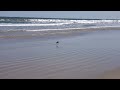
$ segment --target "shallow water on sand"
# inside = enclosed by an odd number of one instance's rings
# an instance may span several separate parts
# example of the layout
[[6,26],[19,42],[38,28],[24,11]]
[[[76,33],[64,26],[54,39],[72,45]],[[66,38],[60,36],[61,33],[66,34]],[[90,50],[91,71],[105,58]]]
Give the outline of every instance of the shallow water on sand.
[[[68,38],[63,38],[49,39],[44,41],[35,40],[20,42],[15,43],[11,42],[5,43],[0,44],[0,78],[50,78],[97,78],[97,76],[108,70],[114,69],[115,68],[120,67],[120,41],[119,43],[120,37],[120,31],[118,30],[108,30],[98,31],[98,30],[88,34],[82,35],[72,36]],[[58,39],[60,43],[59,42],[58,48],[55,43]]]

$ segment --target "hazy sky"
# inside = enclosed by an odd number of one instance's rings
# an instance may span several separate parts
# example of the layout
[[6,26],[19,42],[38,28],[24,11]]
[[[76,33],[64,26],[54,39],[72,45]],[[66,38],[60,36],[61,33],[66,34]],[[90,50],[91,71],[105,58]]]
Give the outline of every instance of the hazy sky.
[[93,18],[106,19],[120,19],[120,11],[0,11],[0,16],[12,16],[19,17],[17,16],[24,17],[39,17],[54,18],[91,18],[89,19]]

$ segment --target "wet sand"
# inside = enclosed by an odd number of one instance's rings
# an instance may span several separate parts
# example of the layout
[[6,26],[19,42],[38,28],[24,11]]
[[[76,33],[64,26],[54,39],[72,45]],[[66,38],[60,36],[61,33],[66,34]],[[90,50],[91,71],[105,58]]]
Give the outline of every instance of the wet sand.
[[[1,39],[0,48],[0,79],[95,79],[99,78],[100,75],[104,74],[104,73],[114,69],[120,67],[120,41],[119,43],[120,37],[120,31],[118,30],[96,30],[88,33],[89,32],[82,34],[78,33],[70,36],[62,36],[60,37],[54,36],[50,38],[44,39],[46,38],[38,39],[40,38],[36,39],[37,38],[26,40],[28,39],[20,40],[10,40]],[[58,46],[58,48],[55,43],[56,41],[60,42]]]

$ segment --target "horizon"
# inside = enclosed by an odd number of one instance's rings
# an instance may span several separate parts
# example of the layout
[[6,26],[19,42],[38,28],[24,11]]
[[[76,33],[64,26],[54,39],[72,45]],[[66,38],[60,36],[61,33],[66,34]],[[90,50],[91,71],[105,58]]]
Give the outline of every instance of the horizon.
[[70,19],[77,20],[75,19],[80,20],[120,20],[120,18],[116,19],[111,18],[107,19],[97,18],[68,18],[58,17],[60,18],[56,17],[52,18],[53,17],[37,17],[23,16],[15,16],[17,17],[13,16],[0,16],[0,18],[24,18],[33,19],[31,18],[38,19]]
[[34,18],[32,17],[39,18],[71,18],[75,19],[73,18],[78,19],[120,19],[120,11],[0,11],[0,18],[1,16],[6,17],[30,17]]

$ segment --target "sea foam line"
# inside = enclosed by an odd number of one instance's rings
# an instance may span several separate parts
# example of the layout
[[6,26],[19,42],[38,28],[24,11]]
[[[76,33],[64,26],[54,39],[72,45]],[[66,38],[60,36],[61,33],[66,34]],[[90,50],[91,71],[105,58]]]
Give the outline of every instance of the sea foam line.
[[104,28],[120,28],[120,26],[101,26],[97,27],[90,27],[78,28],[69,28],[57,29],[45,29],[33,30],[24,30],[27,31],[32,31],[30,32],[34,31],[32,32],[37,31],[51,31],[64,30],[71,30],[84,29],[91,29]]

